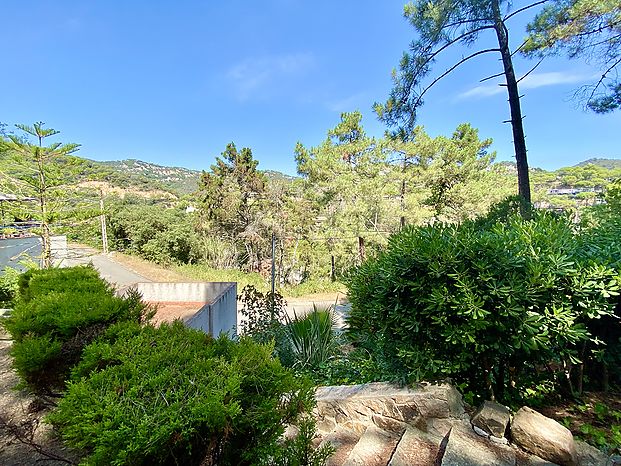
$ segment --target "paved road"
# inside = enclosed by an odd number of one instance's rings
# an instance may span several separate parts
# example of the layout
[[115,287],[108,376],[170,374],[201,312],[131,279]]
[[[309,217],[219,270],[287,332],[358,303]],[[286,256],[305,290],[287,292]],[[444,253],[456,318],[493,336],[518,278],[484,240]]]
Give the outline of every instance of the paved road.
[[[63,266],[72,266],[92,263],[104,279],[118,288],[123,288],[136,283],[147,282],[152,281],[116,262],[109,256],[100,253],[94,249],[70,245],[67,253],[67,257],[63,262]],[[296,315],[301,316],[313,310],[313,304],[319,308],[325,308],[329,306],[334,306],[334,301],[307,301],[309,302],[295,300],[294,302],[288,304],[286,308],[288,316],[292,318]],[[336,327],[342,329],[345,325],[345,320],[351,307],[347,302],[346,304],[339,304],[335,307]],[[238,311],[242,303],[238,303]],[[238,320],[242,317],[238,312]]]
[[136,273],[116,262],[110,257],[90,248],[78,247],[72,245],[68,250],[67,257],[62,264],[65,266],[72,266],[92,263],[92,264],[99,272],[102,278],[119,288],[122,288],[136,283],[145,282],[150,282],[150,280]]

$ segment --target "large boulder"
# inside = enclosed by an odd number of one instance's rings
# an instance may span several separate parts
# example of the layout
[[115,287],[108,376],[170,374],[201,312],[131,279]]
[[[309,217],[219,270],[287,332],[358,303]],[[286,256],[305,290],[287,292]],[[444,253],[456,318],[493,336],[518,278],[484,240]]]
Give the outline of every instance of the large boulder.
[[582,441],[579,440],[574,443],[576,443],[576,447],[578,459],[579,466],[607,466],[608,460],[608,456],[596,448]]
[[544,459],[563,466],[574,466],[578,464],[576,446],[571,432],[559,423],[527,407],[522,407],[516,414],[511,425],[511,434],[513,442],[527,451]]
[[448,441],[441,462],[441,466],[479,466],[484,465],[507,466],[516,466],[516,453],[511,447],[494,443],[486,439],[475,434],[469,426],[465,424],[453,426],[448,436]]
[[510,412],[508,408],[498,403],[491,401],[485,401],[474,414],[471,419],[472,425],[478,427],[488,434],[499,438],[504,437],[505,432],[510,420]]

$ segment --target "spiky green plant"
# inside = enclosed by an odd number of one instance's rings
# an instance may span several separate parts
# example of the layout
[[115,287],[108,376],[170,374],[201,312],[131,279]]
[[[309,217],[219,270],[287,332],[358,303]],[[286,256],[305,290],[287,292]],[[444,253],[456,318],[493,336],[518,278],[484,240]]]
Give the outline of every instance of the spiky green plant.
[[316,369],[335,355],[338,345],[336,335],[334,331],[335,319],[332,306],[322,309],[313,304],[313,311],[303,316],[298,316],[294,313],[294,319],[287,317],[287,322],[285,330],[290,342],[295,362],[294,367],[301,370]]

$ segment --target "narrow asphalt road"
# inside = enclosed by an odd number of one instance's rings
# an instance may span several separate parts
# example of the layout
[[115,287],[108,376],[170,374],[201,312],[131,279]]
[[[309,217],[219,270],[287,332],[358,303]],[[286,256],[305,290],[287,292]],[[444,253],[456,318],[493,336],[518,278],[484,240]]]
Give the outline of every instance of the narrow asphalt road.
[[150,280],[136,273],[113,260],[110,256],[102,254],[93,249],[84,247],[78,247],[74,245],[70,245],[66,257],[63,261],[64,266],[71,266],[91,264],[99,271],[101,277],[118,288],[122,288],[137,283],[146,282],[150,282]]
[[[119,288],[123,288],[136,283],[150,282],[151,280],[131,270],[115,261],[110,255],[105,255],[94,249],[75,245],[70,245],[68,249],[66,258],[62,262],[62,266],[71,266],[88,264],[92,264],[99,272],[102,278]],[[335,316],[336,327],[341,329],[346,326],[345,321],[349,313],[351,307],[349,303],[339,303],[335,306],[333,301],[309,301],[296,299],[286,305],[286,312],[290,318],[299,317],[304,315],[312,311],[314,305],[318,308],[326,308],[332,305]],[[240,314],[241,303],[238,303],[238,321],[243,319]]]

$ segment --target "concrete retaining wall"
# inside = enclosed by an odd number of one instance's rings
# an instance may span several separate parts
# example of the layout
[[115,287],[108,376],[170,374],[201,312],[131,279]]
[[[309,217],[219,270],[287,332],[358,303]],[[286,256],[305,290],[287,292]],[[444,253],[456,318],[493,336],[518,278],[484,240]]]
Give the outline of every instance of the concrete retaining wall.
[[161,302],[166,303],[197,303],[197,311],[190,317],[185,320],[186,325],[192,328],[196,328],[216,337],[223,332],[235,337],[237,325],[237,305],[236,282],[175,283],[161,283],[149,282],[132,285],[142,296],[145,301],[155,303]]

